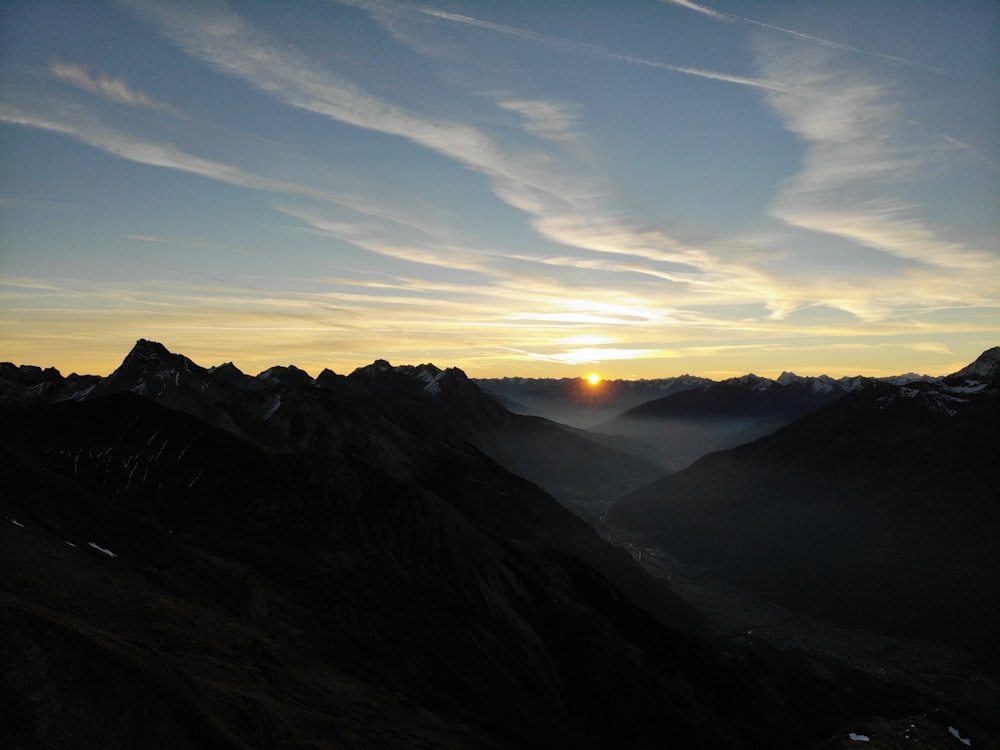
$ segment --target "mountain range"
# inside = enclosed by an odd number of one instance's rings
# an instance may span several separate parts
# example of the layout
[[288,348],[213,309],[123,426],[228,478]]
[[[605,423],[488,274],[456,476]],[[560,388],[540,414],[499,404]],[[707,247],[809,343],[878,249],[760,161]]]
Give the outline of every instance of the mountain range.
[[745,443],[765,435],[868,383],[883,382],[899,385],[935,380],[927,375],[908,374],[879,379],[859,375],[834,379],[827,376],[807,377],[784,371],[776,380],[750,374],[719,381],[688,375],[670,378],[632,381],[602,381],[594,387],[584,379],[540,379],[518,378],[485,379],[474,381],[514,412],[541,416],[555,421],[587,428],[590,438],[627,451],[656,464],[662,472],[679,470],[707,453]]
[[[693,747],[833,747],[864,731],[881,748],[918,734],[928,748],[953,747],[957,735],[981,745],[997,728],[953,703],[808,653],[777,649],[758,639],[722,637],[705,616],[640,567],[625,550],[609,545],[581,516],[603,515],[614,496],[634,491],[612,511],[616,521],[633,529],[650,510],[636,498],[658,485],[662,470],[584,433],[540,418],[514,414],[457,370],[375,362],[346,376],[325,371],[315,378],[290,365],[247,376],[231,364],[206,368],[153,342],[140,341],[110,377],[76,376],[28,366],[0,365],[0,645],[0,745],[11,748],[232,747]],[[983,363],[947,382],[891,388],[933,392],[941,419],[971,416],[993,389]],[[562,502],[520,470],[526,466],[559,490]]]
[[986,351],[974,363],[947,377],[904,382],[869,381],[767,436],[735,448],[708,454],[684,469],[625,496],[608,513],[609,522],[633,532],[646,544],[660,546],[683,560],[711,565],[722,578],[791,608],[846,623],[969,647],[995,667],[1000,665],[994,631],[1000,618],[1000,592],[992,580],[1000,565],[1000,469],[996,457],[1000,439],[1000,347]]

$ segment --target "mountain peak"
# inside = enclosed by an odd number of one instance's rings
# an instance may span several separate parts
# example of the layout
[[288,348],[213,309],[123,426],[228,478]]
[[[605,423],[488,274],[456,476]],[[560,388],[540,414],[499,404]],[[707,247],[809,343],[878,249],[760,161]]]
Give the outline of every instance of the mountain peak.
[[745,387],[755,391],[765,391],[770,389],[776,382],[765,377],[757,375],[754,373],[749,373],[741,376],[730,378],[721,382],[726,385]]
[[988,381],[1000,377],[1000,346],[985,350],[977,359],[967,366],[949,376],[948,379],[974,379],[980,381]]
[[239,369],[233,362],[230,361],[225,363],[211,367],[207,370],[214,376],[229,381],[239,381],[249,377]]
[[188,365],[193,363],[182,355],[172,353],[161,343],[144,339],[139,338],[116,372],[132,372],[146,370],[153,366],[166,366],[175,369],[189,369]]
[[378,359],[368,365],[359,367],[352,371],[351,376],[358,377],[363,377],[371,379],[376,378],[386,373],[394,370],[393,366],[386,360],[382,359]]
[[158,342],[140,338],[136,342],[129,354],[125,357],[127,361],[130,358],[138,358],[147,359],[168,356],[171,354],[164,345]]
[[443,370],[431,363],[426,363],[418,365],[403,365],[393,366],[388,361],[380,359],[369,365],[358,368],[351,373],[352,378],[381,379],[390,382],[405,382],[414,381],[422,386],[425,391],[433,395],[439,392],[438,382],[448,373],[455,369]]
[[109,376],[108,381],[111,390],[125,389],[142,394],[157,392],[169,381],[178,386],[182,374],[188,374],[204,370],[182,354],[173,353],[160,343],[140,338],[118,368]]
[[256,378],[260,381],[266,381],[272,384],[303,387],[310,385],[314,382],[312,377],[305,371],[293,365],[287,366],[273,366],[260,373]]

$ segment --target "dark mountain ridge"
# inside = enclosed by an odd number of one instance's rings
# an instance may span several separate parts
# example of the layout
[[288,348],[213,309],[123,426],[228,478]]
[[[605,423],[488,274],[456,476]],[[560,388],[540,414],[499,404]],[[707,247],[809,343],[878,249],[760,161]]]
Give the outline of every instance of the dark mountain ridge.
[[656,461],[666,469],[677,470],[709,452],[751,441],[768,433],[843,396],[857,385],[857,380],[840,382],[827,377],[805,378],[784,372],[776,381],[751,374],[678,392],[641,404],[594,428],[595,432],[622,437],[642,444],[641,455]]
[[531,747],[556,745],[582,747],[765,747],[810,745],[864,715],[905,716],[929,710],[927,699],[843,668],[791,653],[722,644],[699,635],[703,619],[540,489],[487,457],[454,424],[472,408],[501,421],[507,418],[458,374],[423,365],[409,372],[380,364],[345,377],[326,373],[308,383],[289,367],[252,379],[225,365],[210,371],[142,341],[101,393],[0,409],[0,551],[5,573],[0,582],[0,739],[5,747]]
[[709,379],[686,375],[668,378],[631,380],[602,380],[595,386],[583,378],[534,378],[512,377],[475,379],[476,384],[483,390],[496,398],[514,413],[538,416],[578,428],[589,429],[628,409],[651,400],[688,389],[699,388],[711,383]]
[[687,468],[622,498],[610,511],[608,520],[685,559],[715,566],[723,578],[795,609],[839,621],[946,643],[959,643],[977,653],[994,671],[1000,664],[994,634],[1000,603],[990,572],[1000,569],[996,540],[1000,530],[1000,476],[995,454],[1000,441],[1000,348],[993,348],[965,369],[941,379],[895,384],[883,381],[866,382],[849,394],[755,442],[705,456]]
[[[513,414],[456,368],[442,370],[431,364],[394,366],[382,359],[344,376],[326,370],[314,379],[295,366],[270,368],[255,377],[243,374],[232,363],[204,369],[182,355],[171,353],[159,343],[140,340],[115,372],[106,378],[68,378],[63,382],[57,371],[0,364],[0,403],[19,404],[93,399],[110,393],[133,392],[205,420],[219,428],[273,450],[286,450],[289,445],[301,448],[318,440],[329,447],[349,439],[364,440],[364,435],[345,436],[322,404],[332,398],[349,410],[363,402],[372,419],[378,413],[400,425],[412,413],[415,428],[470,443],[510,469],[540,485],[577,513],[596,521],[616,496],[656,479],[661,473],[657,465],[577,430],[542,419]],[[397,462],[388,445],[371,445],[387,463]],[[439,417],[425,425],[428,407]]]
[[602,381],[595,386],[583,379],[505,378],[476,380],[482,388],[499,399],[509,410],[523,414],[532,414],[587,429],[588,438],[618,448],[657,464],[663,471],[677,471],[707,453],[755,440],[834,400],[867,383],[883,381],[899,385],[936,379],[911,373],[882,379],[857,376],[834,379],[827,376],[805,377],[785,371],[775,380],[751,374],[717,381],[686,375],[673,378],[631,381]]

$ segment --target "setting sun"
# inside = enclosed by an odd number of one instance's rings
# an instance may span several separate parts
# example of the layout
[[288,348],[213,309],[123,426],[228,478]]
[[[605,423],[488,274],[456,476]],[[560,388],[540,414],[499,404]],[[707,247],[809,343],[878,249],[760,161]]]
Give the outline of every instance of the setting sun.
[[601,376],[596,373],[592,373],[587,376],[587,381],[593,386],[598,385],[601,381]]

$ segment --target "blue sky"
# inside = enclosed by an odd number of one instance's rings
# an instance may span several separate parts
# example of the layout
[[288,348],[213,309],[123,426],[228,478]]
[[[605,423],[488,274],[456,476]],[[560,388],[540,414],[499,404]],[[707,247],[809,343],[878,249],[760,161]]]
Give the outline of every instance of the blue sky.
[[138,337],[156,339],[207,366],[231,360],[251,374],[278,363],[347,372],[376,358],[462,367],[471,375],[654,377],[691,372],[701,375],[950,372],[1000,340],[1000,2],[685,2],[386,2],[318,0],[293,3],[34,1],[0,5],[0,359],[102,374],[112,370]]

